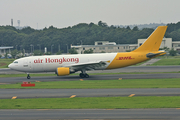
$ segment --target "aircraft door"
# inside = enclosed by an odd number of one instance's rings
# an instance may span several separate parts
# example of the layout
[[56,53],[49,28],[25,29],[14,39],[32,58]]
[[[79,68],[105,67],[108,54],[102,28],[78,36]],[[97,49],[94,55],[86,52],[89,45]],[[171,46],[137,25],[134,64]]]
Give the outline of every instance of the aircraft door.
[[23,62],[23,66],[24,68],[28,68],[28,59],[25,59]]
[[33,69],[32,70],[32,65],[31,60],[27,61],[29,62],[29,70],[32,71]]
[[29,59],[25,59],[23,62],[23,68],[28,72],[32,71],[32,69],[31,60]]

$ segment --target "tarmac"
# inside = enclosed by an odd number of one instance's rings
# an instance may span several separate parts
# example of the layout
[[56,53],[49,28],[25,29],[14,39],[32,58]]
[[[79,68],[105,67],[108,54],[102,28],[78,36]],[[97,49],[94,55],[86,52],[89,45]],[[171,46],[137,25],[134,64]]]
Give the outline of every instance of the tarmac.
[[[180,120],[180,108],[164,108],[162,109],[25,109],[21,110],[17,109],[0,109],[0,119],[7,120],[11,119],[16,120],[35,120],[64,119],[78,119],[82,120],[86,119],[95,119],[106,120],[112,119],[141,120]],[[76,97],[108,97],[119,96],[126,97],[133,94],[133,97],[140,96],[180,96],[180,88],[154,88],[140,89],[135,89],[22,89],[0,89],[0,99],[12,99],[13,95],[18,97],[15,99],[38,98],[67,98],[73,96],[71,95],[76,95]],[[169,73],[172,72],[179,72],[180,66],[133,66],[119,69],[103,71],[93,71],[88,73],[104,73],[102,72],[108,73],[112,72],[113,73],[123,73],[127,72],[126,74],[102,75],[90,75],[90,78],[86,78],[83,80],[99,80],[120,79],[118,78],[125,79],[142,79],[147,78],[145,79],[156,78],[180,78],[180,73]],[[65,81],[80,80],[79,75],[65,76],[60,77],[58,76],[38,77],[30,76],[33,78],[29,80],[26,77],[26,73],[24,77],[4,78],[0,78],[0,83],[5,84],[18,83],[24,81],[31,81],[29,82],[38,81]],[[13,71],[9,69],[0,69],[0,74],[19,74],[19,72]],[[128,74],[128,72],[139,72],[143,72],[143,74]],[[145,72],[154,72],[152,73],[147,73]]]

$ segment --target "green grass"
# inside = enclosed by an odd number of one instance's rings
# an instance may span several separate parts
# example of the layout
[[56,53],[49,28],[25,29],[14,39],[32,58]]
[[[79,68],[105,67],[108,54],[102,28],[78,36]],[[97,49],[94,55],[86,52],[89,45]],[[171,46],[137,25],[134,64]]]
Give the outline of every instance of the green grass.
[[26,99],[0,99],[0,108],[3,109],[116,109],[135,108],[179,108],[180,106],[180,96],[159,97],[154,96],[150,96],[148,97],[93,97],[77,98],[79,97],[73,98],[46,98]]
[[171,79],[133,79],[115,80],[86,80],[82,81],[78,80],[79,81],[60,81],[42,82],[37,82],[35,83],[35,87],[21,87],[21,83],[14,84],[10,84],[0,85],[0,88],[7,89],[7,88],[12,89],[10,88],[23,89],[29,88],[34,89],[95,89],[112,88],[180,88],[180,78],[173,78]]
[[162,59],[158,61],[151,65],[180,65],[180,58],[170,58],[168,59]]
[[162,55],[164,56],[159,56],[155,58],[165,59],[178,58],[180,58],[180,55],[176,56],[172,56]]
[[14,59],[0,59],[0,68],[8,68],[8,65],[14,61]]

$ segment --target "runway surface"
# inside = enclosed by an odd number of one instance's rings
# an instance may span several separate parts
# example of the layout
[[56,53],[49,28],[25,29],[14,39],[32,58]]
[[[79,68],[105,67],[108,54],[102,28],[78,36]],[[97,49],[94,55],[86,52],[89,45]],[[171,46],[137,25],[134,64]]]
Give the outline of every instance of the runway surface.
[[[164,78],[180,78],[180,73],[161,73],[157,74],[122,74],[106,75],[90,75],[90,77],[88,78],[83,78],[84,81],[85,80],[116,80],[120,78],[125,79],[147,79]],[[43,82],[44,81],[67,81],[78,80],[83,79],[81,78],[77,75],[67,76],[49,76],[35,77],[31,76],[31,79],[27,79],[25,74],[25,76],[23,77],[16,77],[4,78],[0,78],[0,84],[9,83],[19,83],[25,81],[32,82],[39,81]]]
[[[180,70],[180,66],[131,66],[123,68],[108,70],[100,70],[92,71],[88,71],[88,73],[117,73],[132,72],[179,72]],[[8,68],[4,68],[6,69],[0,69],[0,74],[20,74],[24,72],[20,72],[12,70]]]
[[127,97],[132,94],[134,94],[134,96],[180,96],[180,88],[150,88],[142,89],[136,88],[138,89],[1,89],[0,92],[0,99],[10,99],[14,96],[17,96],[17,100],[19,98],[63,98],[67,97],[68,98],[72,96],[72,95],[76,95],[76,97],[111,97],[118,96]]
[[[92,71],[88,71],[88,73],[122,73],[127,72],[125,73],[132,72],[141,72],[146,73],[144,74],[124,74],[106,75],[90,75],[90,78],[84,78],[82,79],[89,80],[100,80],[118,79],[120,78],[125,79],[138,79],[163,78],[180,78],[180,73],[166,73],[150,74],[146,74],[148,72],[179,72],[180,70],[180,66],[131,66],[133,67],[128,67],[117,69],[110,70],[106,70],[102,71],[103,70]],[[26,79],[26,75],[27,76],[24,72],[24,77],[5,78],[0,78],[0,83],[15,83],[25,81],[33,82],[38,81],[58,81],[67,80],[65,81],[72,80],[78,80],[80,79],[78,75],[66,76],[56,76],[54,73],[54,76],[46,77],[48,76],[42,77],[35,77],[31,75],[31,79],[30,80]],[[19,74],[23,72],[19,72],[6,68],[8,69],[0,69],[0,74]]]
[[21,110],[15,109],[13,110],[0,110],[0,118],[3,120],[12,120],[10,119],[17,120],[40,120],[67,119],[69,120],[74,119],[86,120],[91,119],[95,120],[93,119],[103,120],[103,119],[107,120],[111,119],[115,119],[138,120],[179,120],[180,118],[180,109],[108,109],[67,109],[69,110],[65,109],[47,110],[48,109],[42,110],[30,110],[32,109],[26,110]]
[[[12,110],[0,110],[0,119],[6,120],[9,119],[19,120],[30,119],[44,119],[42,120],[51,119],[121,119],[127,119],[132,120],[134,119],[139,120],[143,119],[151,120],[151,119],[155,120],[168,119],[166,120],[173,119],[180,119],[180,109],[111,109],[108,110],[104,109],[69,109],[63,110],[65,109],[47,110],[16,110],[18,109]],[[17,96],[17,99],[34,98],[60,98],[69,97],[72,95],[76,95],[76,97],[105,97],[120,96],[125,97],[134,94],[134,96],[180,96],[180,88],[149,88],[145,89],[0,89],[0,99],[10,99],[14,96]],[[139,79],[162,78],[180,78],[180,73],[158,73],[156,74],[126,74],[104,75],[91,75],[90,78],[84,78],[84,80],[101,80],[120,79],[118,78],[127,79]],[[180,66],[134,66],[132,67],[128,67],[119,69],[103,71],[89,71],[88,73],[105,73],[140,72],[180,72]],[[78,80],[80,79],[78,75],[74,76],[60,76],[37,77],[31,76],[32,78],[30,80],[26,79],[26,73],[24,77],[4,78],[0,78],[0,84],[18,83],[19,82],[28,81],[32,82],[39,81],[67,81]],[[19,74],[20,72],[13,71],[9,69],[0,69],[0,74]]]

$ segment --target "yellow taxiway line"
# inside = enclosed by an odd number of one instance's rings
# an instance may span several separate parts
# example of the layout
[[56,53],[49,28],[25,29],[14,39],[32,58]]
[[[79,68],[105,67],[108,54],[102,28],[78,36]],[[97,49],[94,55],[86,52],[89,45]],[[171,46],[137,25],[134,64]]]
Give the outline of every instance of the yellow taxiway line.
[[76,95],[73,95],[69,98],[73,98],[77,96]]
[[132,94],[127,97],[132,97],[136,94]]
[[16,99],[17,97],[18,96],[14,96],[10,99]]

